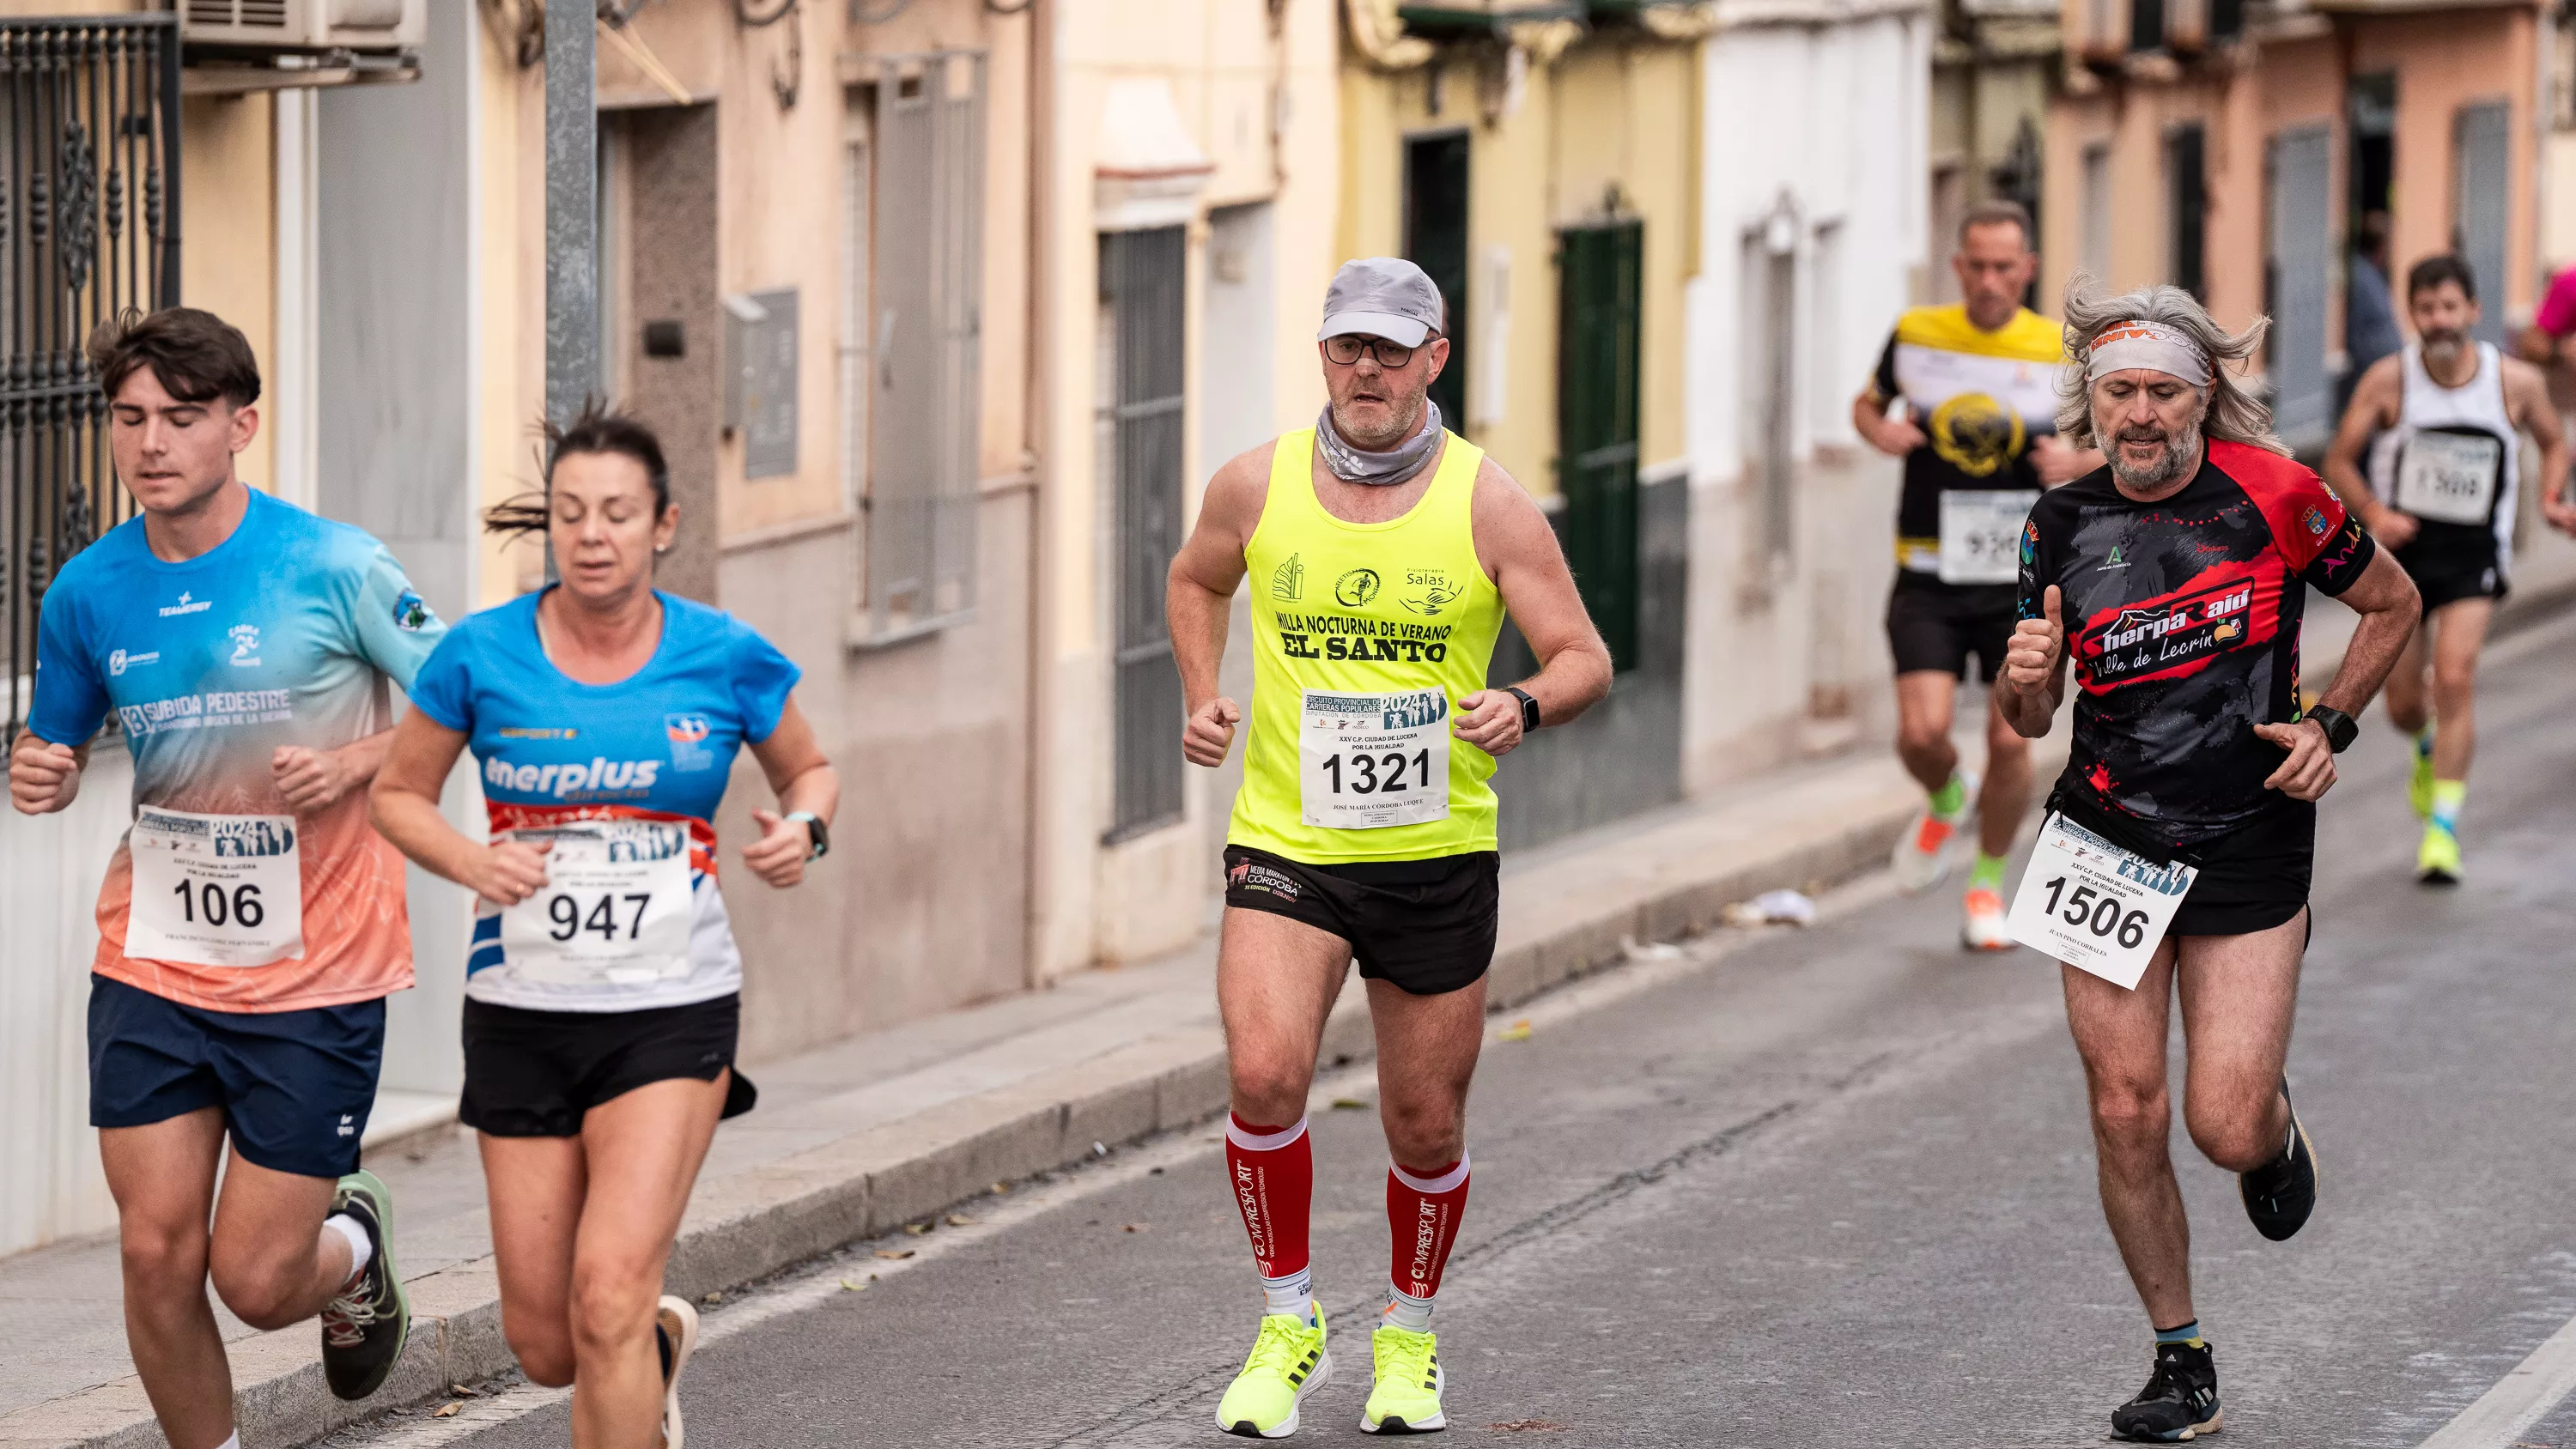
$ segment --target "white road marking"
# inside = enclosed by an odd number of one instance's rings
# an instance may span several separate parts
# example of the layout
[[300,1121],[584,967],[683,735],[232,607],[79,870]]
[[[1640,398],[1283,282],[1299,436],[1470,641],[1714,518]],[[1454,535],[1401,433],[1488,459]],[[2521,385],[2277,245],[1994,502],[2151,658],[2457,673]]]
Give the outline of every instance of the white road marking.
[[2509,1449],[2523,1432],[2576,1392],[2576,1320],[2571,1320],[2494,1386],[2421,1444],[2420,1449]]

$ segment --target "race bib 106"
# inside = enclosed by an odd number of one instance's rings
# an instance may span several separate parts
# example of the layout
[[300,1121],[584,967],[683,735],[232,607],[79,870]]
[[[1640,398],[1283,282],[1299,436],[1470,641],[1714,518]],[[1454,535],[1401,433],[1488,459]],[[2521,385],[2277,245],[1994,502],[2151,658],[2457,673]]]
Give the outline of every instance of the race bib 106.
[[221,967],[256,967],[302,956],[300,857],[297,823],[293,816],[204,815],[140,806],[129,839],[134,881],[125,952],[132,958]]
[[616,820],[516,833],[519,840],[549,842],[547,886],[503,912],[501,936],[506,962],[526,979],[569,986],[640,985],[686,975],[693,916],[688,826],[677,821]]
[[2397,466],[2395,504],[2399,509],[2425,519],[2462,524],[2483,524],[2489,521],[2500,483],[2505,442],[2491,434],[2423,431],[2405,440]]
[[2025,522],[2040,494],[2033,490],[1944,490],[1940,495],[1940,532],[1938,577],[1947,584],[1993,584],[2014,582],[2018,577],[2020,536]]
[[1374,829],[1438,821],[1449,816],[1450,710],[1446,692],[1436,689],[1385,694],[1347,694],[1310,690],[1302,692],[1300,722],[1301,817],[1305,825],[1341,829]]
[[2193,866],[2153,862],[2065,819],[2061,813],[2049,816],[2013,901],[2007,927],[2013,939],[2128,990],[2135,988],[2197,875]]

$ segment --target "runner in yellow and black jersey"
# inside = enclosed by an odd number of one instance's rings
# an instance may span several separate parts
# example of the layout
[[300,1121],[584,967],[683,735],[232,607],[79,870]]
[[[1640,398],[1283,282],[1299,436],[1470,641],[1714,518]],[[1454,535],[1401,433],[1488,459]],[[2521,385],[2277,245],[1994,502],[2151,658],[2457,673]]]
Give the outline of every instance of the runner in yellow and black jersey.
[[2099,452],[2077,452],[2056,436],[2057,381],[2063,357],[2059,326],[2019,305],[2036,267],[2029,215],[2012,201],[1993,201],[1969,209],[1952,260],[1964,301],[1906,311],[1886,345],[1870,384],[1853,402],[1853,426],[1874,448],[1905,460],[1896,542],[1897,577],[1886,614],[1899,704],[1898,754],[1928,794],[1926,807],[1893,848],[1892,866],[1907,891],[1927,890],[1947,872],[1954,843],[1978,814],[1978,844],[1964,901],[1963,944],[1976,949],[2009,949],[2001,884],[2005,854],[2030,799],[2030,749],[1989,707],[1985,780],[1963,771],[1950,737],[1957,689],[1974,654],[1981,682],[1992,685],[2015,624],[2014,584],[2020,529],[2040,491],[2099,467]]

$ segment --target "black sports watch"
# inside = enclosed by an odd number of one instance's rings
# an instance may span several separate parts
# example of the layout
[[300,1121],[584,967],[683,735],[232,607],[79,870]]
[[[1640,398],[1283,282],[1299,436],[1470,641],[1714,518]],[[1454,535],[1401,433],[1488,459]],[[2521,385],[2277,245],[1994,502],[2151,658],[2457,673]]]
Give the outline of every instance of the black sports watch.
[[791,821],[802,821],[807,825],[811,842],[811,850],[806,860],[818,859],[828,854],[830,847],[828,825],[813,812],[800,810],[783,817]]
[[2328,707],[2319,706],[2308,709],[2303,717],[2319,724],[2326,734],[2332,752],[2340,754],[2356,740],[2359,730],[2357,723],[2345,713]]
[[1536,700],[1526,691],[1516,686],[1506,686],[1507,691],[1520,701],[1521,726],[1524,736],[1541,728],[1540,708]]

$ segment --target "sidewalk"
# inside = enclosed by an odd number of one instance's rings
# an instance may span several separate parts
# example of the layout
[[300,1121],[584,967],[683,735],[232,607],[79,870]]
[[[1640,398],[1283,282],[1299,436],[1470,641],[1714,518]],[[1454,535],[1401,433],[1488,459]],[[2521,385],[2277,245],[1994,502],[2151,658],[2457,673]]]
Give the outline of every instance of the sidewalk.
[[[1225,1072],[1212,992],[1213,940],[1155,963],[1080,973],[1053,988],[859,1038],[757,1070],[760,1110],[719,1130],[669,1272],[671,1290],[694,1297],[754,1280],[821,1252],[919,1220],[999,1183],[1059,1167],[1105,1146],[1200,1122],[1225,1106]],[[1876,866],[1921,801],[1920,791],[1875,741],[1856,751],[1515,855],[1508,861],[1491,1001],[1498,1012],[1558,983],[1621,963],[1631,943],[1672,940],[1710,929],[1724,906],[1770,888],[1836,880]],[[262,1446],[307,1442],[341,1425],[511,1366],[499,1329],[479,1161],[462,1133],[420,1133],[369,1159],[398,1197],[398,1255],[416,1307],[412,1345],[386,1389],[362,1406],[341,1405],[322,1386],[314,1325],[262,1335],[226,1318],[244,1440]],[[94,1239],[0,1260],[0,1449],[162,1449],[125,1351],[114,1242]],[[2345,610],[2313,610],[2305,648],[2311,688],[2330,677],[2351,630]],[[1369,1056],[1368,1021],[1354,980],[1329,1025],[1325,1058]],[[2064,725],[2037,747],[2043,784],[2063,764]],[[1973,759],[1982,751],[1963,728],[1962,749]]]

